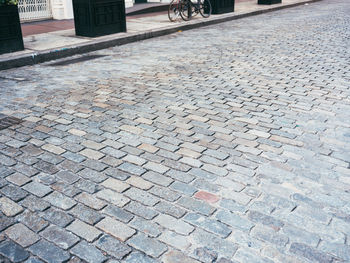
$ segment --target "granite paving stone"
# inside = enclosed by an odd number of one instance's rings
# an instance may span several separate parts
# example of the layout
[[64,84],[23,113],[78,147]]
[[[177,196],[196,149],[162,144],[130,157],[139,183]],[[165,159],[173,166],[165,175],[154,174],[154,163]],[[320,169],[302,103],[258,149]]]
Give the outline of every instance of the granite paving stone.
[[5,263],[8,262],[13,262],[17,263],[18,262],[22,262],[29,257],[29,253],[23,248],[15,243],[11,241],[5,241],[1,243],[0,244],[0,255],[4,256],[10,260],[11,261],[8,261],[4,260]]
[[120,260],[121,259],[126,255],[127,255],[131,252],[131,248],[126,245],[118,240],[108,235],[104,235],[98,239],[94,244],[99,248],[104,251],[116,258]]
[[70,250],[72,254],[76,255],[77,256],[87,262],[92,263],[99,263],[105,261],[107,258],[103,255],[101,251],[96,248],[95,246],[91,245],[85,241],[82,241],[79,243]]
[[23,211],[23,208],[19,205],[10,199],[6,197],[1,197],[0,200],[0,208],[1,212],[5,214],[7,216],[13,216]]
[[68,260],[70,257],[69,253],[56,246],[49,242],[44,240],[45,239],[41,239],[41,240],[30,247],[29,246],[29,251],[33,254],[37,256],[41,259],[46,262],[52,263],[61,262]]
[[[165,13],[127,18],[129,34],[141,29],[148,36],[156,36],[155,27],[174,33],[65,58],[50,62],[0,71],[0,120],[5,116],[18,118],[24,121],[0,131],[0,262],[92,262],[125,263],[160,262],[172,263],[201,262],[222,263],[257,262],[349,262],[350,212],[350,186],[349,157],[350,141],[349,40],[348,35],[350,7],[347,0],[323,0],[305,4],[305,0],[285,0],[275,5],[259,5],[254,0],[236,1],[234,14],[222,14],[222,19],[236,15],[239,19],[216,24],[210,19],[206,21],[212,24],[192,31],[193,24],[202,23],[200,16],[193,17],[193,22],[172,23],[176,27],[187,27],[183,31],[172,28]],[[43,35],[30,42],[32,36],[24,37],[25,46],[41,44]],[[255,16],[245,16],[246,12],[254,12]],[[145,24],[152,30],[147,33],[144,29]],[[212,14],[214,20],[221,15]],[[10,55],[2,54],[0,60]]]
[[147,237],[147,236],[141,233],[138,233],[138,234],[131,238],[128,242],[128,244],[137,249],[140,250],[148,255],[152,257],[158,257],[164,253],[167,249],[167,246],[160,242],[155,239]]
[[90,242],[96,239],[102,233],[98,229],[83,222],[77,219],[75,221],[71,223],[68,227],[66,227],[67,230],[72,232],[80,237],[84,238],[85,239]]
[[54,225],[51,225],[39,234],[49,241],[64,249],[67,249],[71,247],[79,241],[79,238],[71,233],[61,228]]
[[11,239],[23,247],[27,247],[31,245],[39,240],[39,236],[29,229],[24,225],[20,223],[18,223],[6,229],[5,234]]
[[137,232],[136,231],[125,224],[119,221],[113,219],[109,217],[106,217],[98,223],[97,222],[96,227],[100,229],[106,233],[117,238],[118,239],[122,241],[126,241],[128,239],[133,235]]

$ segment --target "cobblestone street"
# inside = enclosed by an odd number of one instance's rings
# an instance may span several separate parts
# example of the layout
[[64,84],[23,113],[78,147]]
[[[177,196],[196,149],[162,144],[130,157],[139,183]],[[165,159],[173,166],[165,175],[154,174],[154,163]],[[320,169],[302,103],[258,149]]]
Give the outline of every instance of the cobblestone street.
[[[91,53],[84,61],[78,57],[0,72],[0,262],[71,262],[181,263],[212,262],[220,263],[291,262],[350,262],[350,5],[348,0],[325,0],[319,2],[237,20]],[[7,115],[18,119],[7,120]]]

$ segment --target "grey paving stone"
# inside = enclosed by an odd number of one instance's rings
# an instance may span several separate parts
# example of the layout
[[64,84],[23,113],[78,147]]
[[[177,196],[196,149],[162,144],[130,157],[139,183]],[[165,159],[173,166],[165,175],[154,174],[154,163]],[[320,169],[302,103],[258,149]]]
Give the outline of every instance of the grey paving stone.
[[16,202],[22,199],[27,196],[27,192],[21,189],[20,187],[12,185],[7,185],[2,188],[1,188],[0,192],[5,196],[6,196]]
[[162,213],[170,215],[176,218],[181,218],[186,212],[186,210],[179,207],[166,202],[160,201],[155,207],[156,210],[162,212]]
[[80,163],[84,161],[85,160],[87,159],[83,156],[75,153],[73,152],[67,151],[61,156],[71,161],[76,163]]
[[198,212],[204,215],[208,215],[207,216],[213,213],[216,209],[213,207],[201,201],[199,201],[193,198],[185,197],[181,197],[177,202],[177,204],[195,212]]
[[301,256],[312,261],[319,262],[333,262],[333,260],[334,258],[324,253],[322,253],[315,249],[305,244],[299,243],[292,243],[290,247],[290,252],[299,256]]
[[32,257],[28,258],[24,263],[42,263],[44,262],[36,258]]
[[35,164],[34,163],[34,167],[40,170],[45,173],[52,174],[54,174],[58,172],[58,170],[55,165],[49,163],[41,160],[39,161]]
[[171,216],[167,215],[159,214],[154,220],[155,222],[164,227],[174,231],[178,233],[183,235],[187,235],[193,231],[194,229],[194,227],[180,219],[177,219]]
[[5,241],[1,243],[0,244],[0,253],[3,257],[4,256],[10,260],[10,261],[7,262],[15,262],[15,263],[24,261],[26,259],[29,257],[29,253],[20,246],[15,243],[11,241]]
[[176,180],[185,183],[189,183],[193,181],[195,177],[192,175],[186,172],[183,172],[175,170],[170,170],[165,174]]
[[170,185],[170,189],[171,188],[186,195],[191,196],[198,190],[194,187],[190,185],[176,181]]
[[14,216],[23,211],[23,209],[21,206],[14,202],[10,199],[5,197],[1,197],[0,200],[0,208],[1,212],[7,216]]
[[274,261],[264,257],[262,257],[255,252],[254,250],[250,249],[239,249],[235,254],[234,259],[239,261],[240,262],[250,262],[273,263]]
[[66,250],[67,249],[71,247],[79,241],[79,238],[67,231],[62,228],[58,227],[54,225],[50,225],[50,226],[40,233],[44,238],[62,248]]
[[251,236],[258,239],[269,242],[276,245],[281,247],[285,246],[288,242],[289,239],[288,236],[278,233],[277,234],[274,230],[258,226],[256,226],[252,229],[251,234]]
[[171,202],[173,202],[180,198],[180,194],[167,188],[162,187],[158,186],[153,186],[148,192],[153,194],[154,195]]
[[138,251],[134,251],[128,256],[127,257],[124,261],[126,263],[155,263],[159,262],[148,256]]
[[179,251],[175,250],[171,250],[164,255],[163,260],[164,263],[198,263],[200,262],[196,260],[187,256],[183,253]]
[[229,210],[232,212],[238,212],[243,214],[244,213],[247,211],[247,207],[239,204],[232,200],[228,199],[222,199],[220,202],[220,206]]
[[151,221],[145,220],[140,217],[136,217],[128,224],[132,227],[138,230],[151,237],[156,237],[160,235],[162,231],[162,228],[158,225]]
[[116,205],[122,207],[130,201],[128,198],[121,194],[116,192],[109,189],[103,189],[96,194],[97,197],[104,200],[108,202]]
[[136,165],[129,163],[125,162],[119,166],[118,165],[118,169],[119,169],[125,172],[135,175],[140,176],[146,172],[146,170]]
[[215,262],[217,258],[218,254],[214,251],[205,247],[199,247],[201,248],[196,248],[193,253],[195,258],[201,261],[202,262]]
[[82,241],[79,243],[70,250],[72,254],[73,254],[86,261],[86,262],[93,263],[99,263],[105,261],[107,258],[103,255],[101,251],[96,248],[95,246],[91,245],[85,241]]
[[152,257],[158,257],[164,253],[167,249],[167,246],[160,242],[155,239],[147,237],[147,236],[141,233],[138,233],[138,234],[132,237],[128,242],[129,245],[143,252]]
[[63,227],[67,226],[70,223],[75,219],[66,212],[56,208],[51,207],[51,208],[48,209],[39,214],[41,215],[40,216],[52,223],[58,226]]
[[69,213],[76,218],[78,218],[83,221],[89,224],[93,225],[97,222],[101,220],[104,217],[98,212],[97,212],[94,210],[81,204],[78,204],[70,210]]
[[[110,205],[109,205],[102,210],[103,213],[115,218],[116,219],[125,223],[129,223],[134,216],[134,215],[116,206]],[[125,207],[126,209],[131,206],[133,202],[131,202]]]
[[116,179],[124,181],[128,179],[130,176],[131,175],[127,172],[125,172],[115,168],[107,168],[104,172],[108,175]]
[[21,223],[18,223],[6,229],[5,234],[11,239],[21,246],[23,247],[27,247],[31,245],[39,240],[39,236],[33,232]]
[[174,181],[170,178],[157,173],[150,171],[142,175],[143,178],[148,181],[162,186],[167,186],[169,185]]
[[126,210],[134,214],[142,217],[146,219],[153,219],[158,213],[152,209],[149,208],[137,202],[132,201],[127,205],[125,207]]
[[213,180],[218,176],[202,169],[198,168],[193,168],[190,170],[190,174],[191,174],[197,177],[209,180]]
[[283,222],[272,217],[261,213],[256,211],[249,211],[248,218],[252,221],[256,223],[260,223],[264,225],[268,226],[272,228],[276,231],[278,231],[282,226],[283,228],[284,224]]
[[52,189],[49,187],[43,184],[36,182],[35,183],[34,181],[29,183],[24,186],[23,185],[23,190],[24,189],[29,192],[39,197],[43,197],[49,193],[52,192]]
[[125,241],[135,234],[136,231],[125,224],[121,222],[109,217],[105,217],[105,218],[96,224],[95,226],[100,229],[104,232],[124,242]]
[[50,243],[42,239],[43,240],[41,240],[30,247],[29,250],[31,253],[37,256],[46,262],[53,263],[63,262],[69,259],[70,257],[69,253]]
[[330,254],[335,256],[335,257],[345,261],[345,262],[350,260],[350,246],[345,244],[333,243],[328,242],[326,241],[322,241],[318,247],[322,252]]
[[282,228],[282,232],[288,236],[290,240],[297,241],[295,242],[307,244],[312,247],[316,247],[319,243],[320,239],[320,236],[316,233],[312,233],[291,225],[286,225]]
[[78,236],[83,238],[88,241],[91,242],[96,239],[101,235],[101,231],[99,231],[96,227],[92,226],[89,225],[77,219],[76,219],[67,227],[66,228],[67,230],[72,232]]
[[47,202],[35,196],[31,195],[28,196],[20,202],[21,205],[28,208],[29,210],[34,211],[42,211],[50,207],[50,204]]
[[72,184],[76,182],[80,179],[79,176],[78,176],[73,173],[69,171],[61,171],[57,173],[56,176],[62,180],[69,184]]
[[30,229],[36,233],[40,231],[48,225],[48,222],[36,214],[27,210],[17,216],[17,220],[25,225]]
[[[346,0],[324,0],[203,28],[98,51],[105,56],[87,62],[60,66],[41,64],[1,72],[0,112],[39,122],[26,121],[0,132],[0,210],[5,219],[0,225],[3,232],[15,224],[21,223],[37,234],[45,230],[47,221],[65,229],[76,218],[91,227],[99,223],[97,214],[110,217],[138,231],[169,247],[157,260],[167,262],[195,262],[193,251],[205,252],[200,261],[211,260],[206,251],[217,255],[216,261],[264,262],[267,258],[276,262],[307,262],[324,260],[348,261],[346,251],[349,241],[349,142],[350,120],[347,49],[348,45],[346,36],[349,6]],[[123,188],[114,188],[115,192],[101,192],[111,180],[101,185],[107,177],[128,183],[130,178],[141,178],[149,184],[129,183],[160,201],[154,204],[141,204],[149,199],[141,195],[135,199],[123,196]],[[48,202],[23,188],[27,180],[35,181],[78,203],[64,209],[53,209],[57,204]],[[203,223],[194,221],[194,230],[187,236],[170,231],[155,222],[157,215],[168,215],[182,222],[187,214],[195,214],[203,218]],[[175,182],[198,189],[197,197],[206,192],[214,194],[220,200],[211,205],[169,187]],[[131,252],[120,259],[139,261],[152,261],[150,256]],[[215,220],[233,231],[227,238],[213,233],[217,230]],[[237,8],[278,8],[278,5],[263,7],[253,3],[237,3]],[[107,263],[120,261],[104,250]],[[68,263],[85,262],[75,255]],[[161,233],[149,230],[155,224],[161,228]],[[146,167],[159,172],[147,172],[142,166],[149,162]],[[102,159],[98,163],[83,156]],[[6,235],[0,235],[0,242],[4,242]],[[1,260],[12,261],[1,254]],[[22,182],[15,174],[24,175]],[[103,156],[90,150],[102,151]],[[27,193],[23,198],[19,189]],[[17,81],[18,76],[27,80]]]
[[81,190],[86,192],[92,194],[102,189],[100,186],[90,181],[84,179],[80,179],[79,181],[74,184],[74,186]]
[[198,228],[191,235],[199,246],[202,247],[206,247],[211,250],[217,253],[218,253],[218,257],[223,256],[230,258],[232,258],[235,252],[237,251],[238,247],[237,245],[224,239],[220,238],[217,236],[213,234],[207,232]]
[[61,193],[69,197],[73,197],[82,192],[81,191],[81,190],[77,188],[62,181],[59,181],[51,185],[51,187],[52,189]]
[[218,235],[223,237],[224,238],[228,236],[231,232],[230,228],[226,225],[218,221],[206,218],[206,217],[196,214],[192,213],[188,213],[184,218],[185,221],[191,223],[191,224],[202,228],[209,232],[211,232]]
[[80,176],[85,179],[90,180],[96,183],[100,183],[107,179],[107,176],[102,173],[96,171],[91,169],[86,168],[82,170],[77,174]]
[[112,255],[114,257],[118,259],[122,259],[125,255],[129,254],[131,251],[130,247],[129,247],[118,240],[108,235],[104,235],[98,239],[94,244],[99,248],[104,251],[108,253],[108,255]]
[[147,192],[134,187],[132,187],[125,192],[123,194],[131,199],[139,202],[147,206],[153,206],[160,201],[159,200],[157,197],[156,197],[152,195]]
[[4,214],[0,213],[0,231],[2,231],[8,227],[15,223],[15,222],[14,218],[5,216]]
[[73,199],[66,196],[58,192],[54,192],[44,198],[46,202],[47,201],[49,202],[53,205],[64,210],[67,210],[74,206],[76,203]]

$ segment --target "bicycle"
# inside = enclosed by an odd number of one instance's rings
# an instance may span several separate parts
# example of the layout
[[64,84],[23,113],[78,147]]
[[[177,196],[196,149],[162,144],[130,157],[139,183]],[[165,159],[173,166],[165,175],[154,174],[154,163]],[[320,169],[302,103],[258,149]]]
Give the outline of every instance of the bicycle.
[[169,6],[168,14],[169,20],[173,22],[176,21],[179,16],[185,21],[187,21],[199,13],[203,16],[201,17],[207,18],[211,15],[212,9],[211,5],[209,0],[197,0],[197,2],[193,2],[190,0],[172,0]]
[[180,15],[184,21],[188,21],[193,17],[199,13],[200,13],[202,17],[207,18],[211,15],[212,9],[211,4],[209,0],[196,0],[196,2],[192,2],[191,0],[180,0],[183,2],[180,11]]

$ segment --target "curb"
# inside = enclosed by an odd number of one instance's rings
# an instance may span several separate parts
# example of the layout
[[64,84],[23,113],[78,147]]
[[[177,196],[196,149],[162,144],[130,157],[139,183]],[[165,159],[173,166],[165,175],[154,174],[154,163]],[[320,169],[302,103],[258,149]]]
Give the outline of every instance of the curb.
[[180,30],[184,31],[225,22],[247,17],[261,14],[297,6],[320,1],[322,0],[307,0],[307,1],[281,6],[274,7],[262,10],[255,11],[248,13],[236,15],[233,13],[224,14],[217,18],[213,17],[206,20],[196,21],[192,21],[179,25],[170,26],[154,30],[137,33],[126,36],[115,37],[109,38],[105,35],[104,39],[91,41],[87,43],[69,46],[54,50],[49,50],[13,56],[6,58],[0,59],[0,70],[4,70],[8,69],[36,64],[71,56],[90,52],[135,42],[174,33]]

